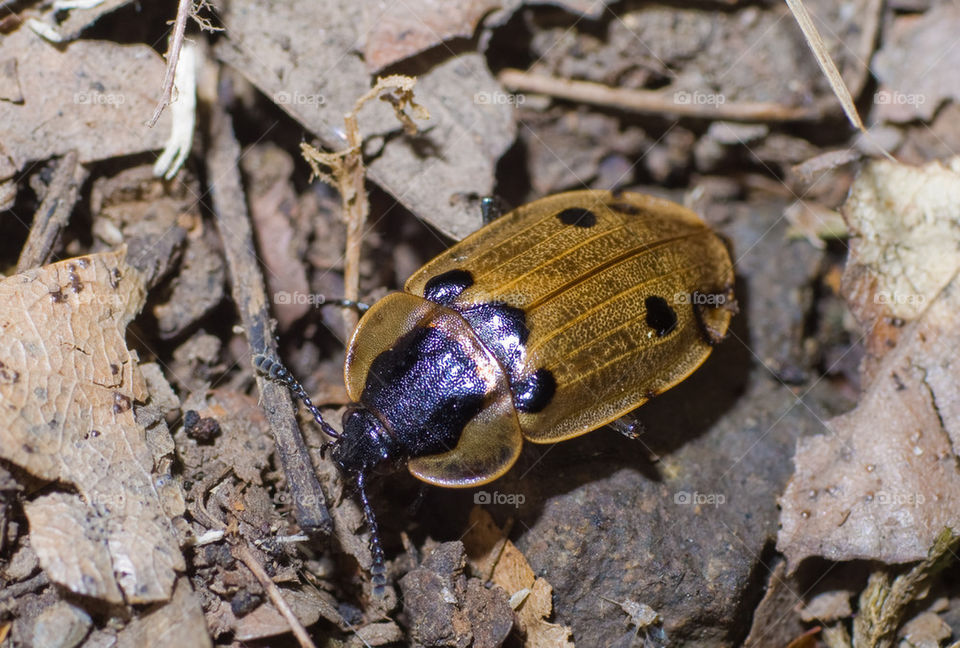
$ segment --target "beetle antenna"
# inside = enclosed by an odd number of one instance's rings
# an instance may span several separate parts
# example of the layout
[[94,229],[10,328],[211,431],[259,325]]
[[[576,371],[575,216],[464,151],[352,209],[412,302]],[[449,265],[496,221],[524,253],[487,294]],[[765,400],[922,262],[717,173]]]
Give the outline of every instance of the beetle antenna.
[[365,518],[370,530],[370,547],[372,558],[372,564],[370,570],[372,580],[374,597],[383,597],[386,583],[384,555],[380,541],[378,526],[367,495],[366,486],[366,474],[359,471],[356,475],[356,482],[359,492]]
[[[302,385],[277,358],[263,354],[254,354],[253,359],[254,366],[264,375],[288,388],[295,397],[302,401],[307,410],[311,413],[315,421],[325,434],[335,439],[340,439],[340,434],[325,421],[319,408],[315,406]],[[326,447],[332,444],[324,444],[321,454]]]

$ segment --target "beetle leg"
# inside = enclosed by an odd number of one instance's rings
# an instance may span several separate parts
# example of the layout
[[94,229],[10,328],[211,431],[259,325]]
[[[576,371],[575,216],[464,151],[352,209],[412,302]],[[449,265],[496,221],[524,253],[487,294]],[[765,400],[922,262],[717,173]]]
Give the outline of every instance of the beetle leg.
[[646,431],[644,426],[640,420],[635,418],[630,414],[628,414],[608,424],[608,426],[622,434],[629,439],[634,440],[639,439],[642,434]]
[[502,211],[497,199],[491,196],[486,196],[481,199],[480,203],[482,220],[483,225],[486,225],[492,222],[501,216]]
[[386,583],[384,555],[380,541],[378,526],[366,492],[366,474],[359,471],[356,475],[356,482],[359,492],[365,518],[370,531],[370,546],[372,561],[370,570],[374,596],[379,597],[383,596]]
[[[294,396],[303,402],[305,406],[323,432],[334,439],[340,439],[340,434],[325,421],[319,408],[315,406],[300,382],[296,380],[279,359],[263,354],[254,354],[253,361],[255,367],[263,374],[269,378],[287,387]],[[321,449],[321,455],[326,447],[333,444],[325,443]]]

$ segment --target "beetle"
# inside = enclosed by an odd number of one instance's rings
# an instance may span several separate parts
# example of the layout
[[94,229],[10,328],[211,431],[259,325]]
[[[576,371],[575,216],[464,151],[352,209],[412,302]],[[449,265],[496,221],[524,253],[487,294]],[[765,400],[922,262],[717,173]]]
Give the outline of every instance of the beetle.
[[257,368],[291,388],[331,439],[333,462],[356,483],[371,535],[374,592],[381,593],[385,582],[384,557],[365,485],[378,465],[404,461],[412,474],[426,483],[446,487],[475,487],[499,478],[517,461],[524,440],[547,444],[572,438],[614,422],[693,373],[725,335],[735,309],[732,262],[726,244],[692,211],[667,200],[641,194],[586,190],[557,194],[526,204],[493,221],[427,263],[407,280],[403,291],[389,294],[364,312],[347,346],[344,377],[351,402],[343,416],[342,433],[328,425],[295,378],[275,359],[258,355]]

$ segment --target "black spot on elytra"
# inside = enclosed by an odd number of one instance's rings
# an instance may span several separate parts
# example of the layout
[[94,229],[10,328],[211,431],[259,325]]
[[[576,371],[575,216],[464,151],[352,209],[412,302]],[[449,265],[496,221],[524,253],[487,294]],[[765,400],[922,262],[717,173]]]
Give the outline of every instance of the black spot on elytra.
[[557,384],[552,372],[545,368],[540,368],[531,376],[524,380],[512,384],[511,388],[514,394],[514,403],[517,410],[521,412],[534,413],[542,411],[551,401],[556,392]]
[[647,325],[653,329],[660,338],[672,332],[676,328],[677,322],[677,316],[675,311],[669,305],[666,300],[658,296],[650,296],[645,299],[646,315],[646,319]]
[[473,285],[474,281],[471,272],[460,269],[454,269],[431,278],[424,287],[424,295],[426,299],[442,305],[449,305],[465,290]]
[[633,216],[638,216],[643,214],[644,210],[638,206],[627,202],[617,202],[613,203],[608,203],[608,207],[613,210]]
[[558,213],[557,217],[563,224],[586,228],[592,227],[596,224],[597,218],[593,212],[587,209],[581,208],[568,208]]

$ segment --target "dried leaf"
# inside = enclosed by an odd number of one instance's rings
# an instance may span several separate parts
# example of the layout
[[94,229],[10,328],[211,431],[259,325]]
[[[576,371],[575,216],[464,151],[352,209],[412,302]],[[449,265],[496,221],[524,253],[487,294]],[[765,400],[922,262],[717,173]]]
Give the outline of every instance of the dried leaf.
[[[271,603],[264,603],[248,614],[239,619],[236,624],[235,639],[244,642],[289,633],[291,629],[290,625]],[[316,599],[309,594],[295,590],[282,589],[283,598],[291,608],[297,619],[305,626],[310,626],[319,620],[320,614]]]
[[442,0],[420,0],[415,3],[388,3],[385,8],[379,5],[370,5],[365,21],[366,45],[364,49],[364,59],[371,73],[456,37],[465,38],[471,37],[480,21],[486,14],[502,5],[501,0],[475,0],[453,3]]
[[[89,509],[80,497],[63,493],[55,493],[40,497],[24,506],[31,528],[31,542],[42,564],[50,579],[66,586],[78,594],[101,599],[113,604],[123,603],[123,598],[114,576],[108,541],[95,515],[91,515]],[[71,551],[63,550],[68,545]]]
[[76,150],[81,163],[162,148],[169,128],[169,119],[164,119],[152,130],[142,123],[153,107],[156,84],[163,74],[163,62],[154,50],[145,45],[122,45],[105,41],[77,41],[63,48],[57,48],[27,29],[22,28],[0,40],[0,62],[15,60],[16,82],[22,93],[22,102],[0,101],[0,124],[4,125],[0,147],[20,169],[30,162]]
[[891,34],[884,38],[884,44],[874,56],[871,68],[882,83],[873,98],[877,106],[874,115],[877,119],[896,122],[905,122],[915,120],[931,120],[941,104],[947,99],[960,100],[960,86],[956,72],[960,64],[960,48],[956,48],[956,36],[960,31],[960,6],[948,3],[934,6],[920,16],[913,14],[894,18]]
[[960,342],[955,313],[960,312],[960,230],[960,158],[946,166],[935,163],[917,169],[884,161],[871,164],[855,183],[844,211],[852,233],[851,256],[844,279],[844,291],[852,310],[868,332],[866,344],[869,355],[864,371],[864,392],[856,409],[827,423],[830,434],[800,439],[795,459],[795,473],[780,501],[782,512],[778,545],[793,569],[804,557],[817,555],[835,560],[872,559],[896,564],[925,558],[941,528],[960,526],[960,513],[945,504],[960,497],[960,479],[955,448],[960,447],[960,365],[955,358]]
[[[495,163],[512,143],[516,132],[514,107],[501,102],[486,102],[476,99],[502,92],[479,53],[455,54],[417,79],[417,101],[430,111],[431,119],[421,125],[425,132],[415,137],[394,138],[369,164],[369,176],[413,212],[454,238],[461,238],[479,227],[481,218],[476,203],[452,200],[455,196],[489,194],[493,189]],[[303,0],[274,4],[246,0],[228,4],[222,16],[228,30],[215,49],[216,55],[235,68],[309,130],[318,136],[327,150],[340,151],[347,145],[343,131],[343,116],[352,109],[354,100],[370,89],[371,81],[365,62],[354,52],[364,20],[363,3],[341,0],[311,1]],[[396,133],[399,129],[391,107],[383,102],[369,102],[358,116],[366,137]]]
[[141,648],[145,646],[163,646],[181,648],[207,648],[212,646],[198,596],[193,590],[188,579],[182,577],[177,584],[174,594],[170,602],[134,620],[117,634],[116,648]]
[[553,614],[552,597],[552,587],[545,579],[537,577],[523,555],[510,540],[503,541],[504,533],[498,528],[490,515],[478,505],[470,513],[470,529],[463,539],[472,567],[481,572],[493,562],[492,582],[502,587],[517,605],[515,609],[518,624],[525,637],[524,646],[528,648],[574,646],[570,628],[546,621]]
[[[132,401],[144,402],[149,398],[134,355],[125,345],[125,329],[144,304],[145,292],[140,274],[124,263],[125,252],[111,252],[71,259],[0,280],[0,328],[5,332],[0,341],[0,455],[38,477],[74,486],[79,494],[47,496],[30,503],[31,531],[41,564],[53,580],[75,591],[118,601],[117,585],[131,604],[169,599],[177,572],[185,569],[184,560],[158,492],[162,485],[144,431],[135,420]],[[58,527],[53,516],[62,511]],[[69,526],[70,534],[58,533]]]

